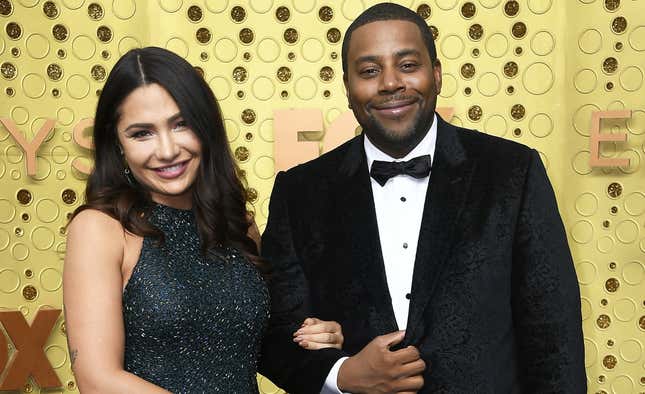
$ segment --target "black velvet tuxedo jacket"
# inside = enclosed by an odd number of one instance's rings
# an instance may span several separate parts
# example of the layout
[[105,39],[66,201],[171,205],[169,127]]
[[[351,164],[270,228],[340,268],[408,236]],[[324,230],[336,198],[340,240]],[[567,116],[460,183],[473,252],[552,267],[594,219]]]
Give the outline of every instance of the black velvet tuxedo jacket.
[[[408,320],[404,344],[417,346],[426,364],[424,393],[586,393],[579,290],[564,230],[551,186],[537,152],[517,143],[448,124],[438,117],[436,150],[425,203],[416,256]],[[340,356],[355,354],[376,336],[398,330],[387,285],[362,134],[321,157],[277,175],[270,203],[270,215],[262,240],[263,255],[274,268],[269,283],[272,302],[272,314],[260,362],[260,371],[290,393],[318,393],[331,367]],[[340,322],[345,339],[343,350],[305,351],[292,342],[292,334],[307,316]]]

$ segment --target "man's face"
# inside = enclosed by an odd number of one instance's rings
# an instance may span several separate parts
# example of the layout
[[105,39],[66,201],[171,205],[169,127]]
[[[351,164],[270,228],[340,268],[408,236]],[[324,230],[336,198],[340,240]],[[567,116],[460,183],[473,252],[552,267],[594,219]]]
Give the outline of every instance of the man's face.
[[433,64],[418,28],[414,23],[402,20],[374,21],[353,30],[347,53],[347,72],[343,77],[350,105],[357,119],[372,142],[379,148],[393,156],[398,157],[405,155],[424,137],[431,124],[438,95],[441,89],[441,68],[438,62]]

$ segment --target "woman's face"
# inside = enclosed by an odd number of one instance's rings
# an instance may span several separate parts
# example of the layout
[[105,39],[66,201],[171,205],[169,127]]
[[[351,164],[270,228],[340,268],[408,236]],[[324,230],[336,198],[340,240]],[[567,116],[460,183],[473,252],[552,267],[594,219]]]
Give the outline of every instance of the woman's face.
[[165,89],[157,84],[149,84],[136,89],[125,98],[119,107],[120,115],[117,125],[117,134],[124,158],[134,178],[142,185],[150,191],[153,201],[176,208],[187,209],[192,206],[192,187],[197,176],[201,159],[201,142],[184,120],[175,101]]

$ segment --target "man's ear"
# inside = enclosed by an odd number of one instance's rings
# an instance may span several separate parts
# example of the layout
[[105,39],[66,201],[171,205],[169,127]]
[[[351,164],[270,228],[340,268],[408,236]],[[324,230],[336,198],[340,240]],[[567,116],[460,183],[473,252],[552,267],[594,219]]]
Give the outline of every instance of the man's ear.
[[348,102],[348,108],[352,110],[352,106],[350,101],[349,100],[348,78],[346,73],[344,73],[343,76],[343,82],[345,90],[345,92]]
[[343,76],[343,82],[345,90],[346,95],[348,95],[348,78],[346,73],[344,73]]
[[437,95],[441,92],[442,84],[442,72],[440,60],[436,59],[433,62],[432,72],[433,74],[434,81],[436,93]]

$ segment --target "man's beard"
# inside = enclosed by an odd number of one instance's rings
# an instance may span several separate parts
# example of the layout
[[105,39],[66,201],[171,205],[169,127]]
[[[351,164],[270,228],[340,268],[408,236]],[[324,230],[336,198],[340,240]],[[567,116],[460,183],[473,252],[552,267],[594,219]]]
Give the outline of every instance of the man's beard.
[[368,120],[368,124],[364,125],[372,132],[372,134],[382,142],[392,146],[403,147],[407,147],[413,144],[416,145],[422,138],[429,129],[431,121],[434,115],[432,111],[424,111],[420,109],[416,114],[410,126],[405,130],[398,132],[386,127],[374,117],[370,113]]

